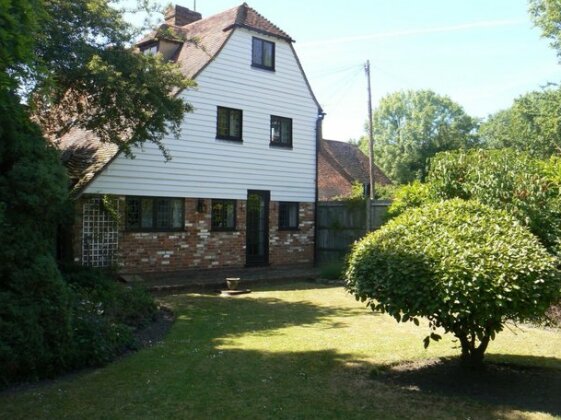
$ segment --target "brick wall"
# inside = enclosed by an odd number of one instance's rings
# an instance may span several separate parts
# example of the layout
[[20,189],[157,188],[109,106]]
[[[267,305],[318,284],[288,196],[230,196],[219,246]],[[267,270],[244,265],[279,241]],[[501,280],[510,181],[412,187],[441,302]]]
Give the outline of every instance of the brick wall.
[[313,265],[314,251],[314,203],[300,203],[299,212],[299,230],[278,230],[278,214],[279,202],[271,202],[269,216],[270,234],[269,241],[270,263],[272,266],[293,265]]
[[[205,209],[203,213],[197,211],[198,199],[186,198],[185,203],[185,223],[183,231],[169,232],[129,232],[123,229],[123,222],[119,228],[118,265],[122,272],[144,272],[241,267],[245,265],[246,202],[241,200],[236,201],[236,230],[232,232],[219,232],[211,230],[211,199],[203,200]],[[270,266],[299,265],[309,265],[313,264],[314,248],[314,203],[300,203],[299,224],[301,229],[293,231],[278,231],[278,202],[271,202],[269,215],[270,233]],[[76,263],[81,261],[82,208],[85,198],[77,201],[74,231],[74,254]],[[124,221],[125,202],[123,197],[119,197],[120,218]]]
[[236,218],[236,231],[230,232],[211,232],[211,200],[203,200],[205,212],[197,212],[198,199],[185,199],[185,227],[183,231],[175,232],[122,232],[120,244],[120,263],[122,270],[126,272],[139,271],[169,271],[193,268],[204,269],[230,267],[242,267],[245,263],[245,202],[237,201]]

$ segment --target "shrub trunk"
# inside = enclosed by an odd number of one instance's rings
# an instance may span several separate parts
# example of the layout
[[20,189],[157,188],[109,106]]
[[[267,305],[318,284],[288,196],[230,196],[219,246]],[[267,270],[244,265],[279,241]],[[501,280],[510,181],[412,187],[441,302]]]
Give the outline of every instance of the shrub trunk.
[[479,369],[483,367],[484,355],[490,341],[490,336],[487,335],[482,338],[478,346],[475,336],[470,337],[465,334],[457,334],[461,344],[462,353],[461,354],[461,362],[463,366],[472,369]]

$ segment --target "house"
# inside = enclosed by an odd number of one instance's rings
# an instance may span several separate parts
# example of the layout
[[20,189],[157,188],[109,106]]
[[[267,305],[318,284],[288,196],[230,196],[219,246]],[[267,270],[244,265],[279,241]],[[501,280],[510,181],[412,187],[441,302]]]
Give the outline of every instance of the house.
[[[364,185],[365,191],[370,182],[369,167],[369,159],[356,145],[344,142],[323,139],[320,144],[318,156],[318,183],[319,201],[325,201],[332,200],[336,197],[344,197],[351,195],[352,185],[357,182]],[[380,168],[375,165],[374,170],[374,175],[375,185],[390,185],[391,181],[387,177]]]
[[[101,144],[91,132],[75,130],[59,139],[59,146],[73,181],[76,198],[76,219],[73,230],[73,257],[76,262],[94,266],[117,265],[122,272],[139,272],[255,266],[312,265],[314,253],[314,222],[316,197],[317,147],[323,113],[311,89],[293,46],[294,39],[245,3],[239,6],[203,19],[200,14],[180,6],[169,9],[165,22],[155,36],[147,37],[137,45],[141,53],[161,53],[166,59],[176,61],[185,75],[197,82],[197,88],[178,92],[195,110],[185,116],[179,138],[165,138],[164,143],[173,159],[166,161],[157,146],[150,144],[134,151],[135,159],[129,159],[113,145]],[[171,28],[182,36],[165,37]]]

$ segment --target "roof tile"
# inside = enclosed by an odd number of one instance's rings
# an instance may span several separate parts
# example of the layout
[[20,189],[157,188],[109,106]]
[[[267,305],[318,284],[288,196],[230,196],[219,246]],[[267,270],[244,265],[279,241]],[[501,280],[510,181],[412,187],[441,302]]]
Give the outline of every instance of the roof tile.
[[[350,143],[323,139],[320,146],[320,151],[339,167],[341,173],[352,182],[356,180],[367,185],[370,181],[369,168],[369,158],[355,145]],[[392,183],[391,181],[377,165],[374,165],[374,172],[375,182],[381,185],[387,185]]]

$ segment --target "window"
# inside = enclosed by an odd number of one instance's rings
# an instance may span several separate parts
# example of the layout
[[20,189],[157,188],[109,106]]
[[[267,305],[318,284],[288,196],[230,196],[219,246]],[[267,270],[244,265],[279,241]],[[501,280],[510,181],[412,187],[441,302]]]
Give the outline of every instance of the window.
[[155,44],[151,44],[143,47],[140,49],[141,53],[147,55],[149,54],[154,55],[158,52],[158,45],[156,42]]
[[269,70],[274,70],[275,64],[275,43],[258,38],[255,38],[254,36],[252,44],[252,66],[261,68]]
[[217,133],[216,138],[219,139],[229,140],[242,141],[242,111],[240,110],[221,107],[217,107]]
[[270,141],[271,145],[287,147],[292,147],[292,119],[275,116],[271,116],[271,134]]
[[299,202],[279,202],[279,230],[297,230],[299,227]]
[[126,202],[126,224],[127,230],[134,231],[173,231],[182,229],[184,222],[184,200],[180,198],[156,198],[134,197],[127,197]]
[[236,200],[212,199],[211,222],[211,226],[213,231],[231,231],[236,229]]

